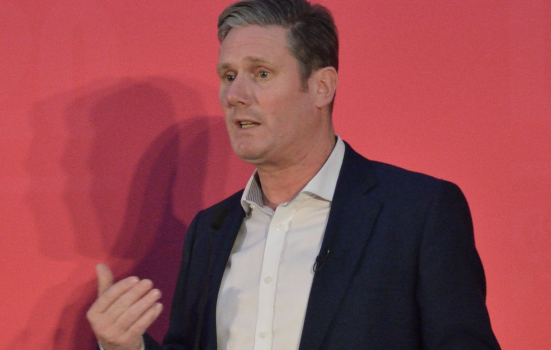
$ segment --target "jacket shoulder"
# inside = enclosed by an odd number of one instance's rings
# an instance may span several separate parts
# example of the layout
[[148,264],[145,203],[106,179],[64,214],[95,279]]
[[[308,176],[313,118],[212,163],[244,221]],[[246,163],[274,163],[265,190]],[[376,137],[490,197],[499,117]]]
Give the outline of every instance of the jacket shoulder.
[[348,156],[344,159],[348,159],[348,163],[356,164],[349,168],[359,172],[363,176],[371,179],[375,191],[386,198],[399,198],[403,200],[418,198],[425,198],[430,197],[446,188],[461,192],[458,186],[448,181],[418,172],[409,170],[393,165],[368,159],[359,154],[347,145]]

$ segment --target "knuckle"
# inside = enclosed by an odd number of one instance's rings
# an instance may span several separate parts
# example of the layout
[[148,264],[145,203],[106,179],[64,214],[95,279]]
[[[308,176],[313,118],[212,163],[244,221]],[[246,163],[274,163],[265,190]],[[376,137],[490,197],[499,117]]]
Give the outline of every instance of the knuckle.
[[153,282],[151,280],[147,279],[144,279],[140,281],[140,287],[145,288],[152,288],[153,286]]
[[150,291],[147,296],[147,299],[153,302],[157,300],[161,297],[161,293],[160,290],[156,289],[154,289]]

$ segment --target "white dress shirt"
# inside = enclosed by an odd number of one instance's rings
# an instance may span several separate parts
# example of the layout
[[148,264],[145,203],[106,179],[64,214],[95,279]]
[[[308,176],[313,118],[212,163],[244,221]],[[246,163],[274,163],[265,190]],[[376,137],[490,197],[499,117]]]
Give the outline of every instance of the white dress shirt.
[[247,215],[242,224],[225,271],[218,296],[216,318],[218,350],[298,350],[310,291],[314,275],[313,266],[320,249],[339,173],[344,155],[344,143],[337,135],[337,142],[331,154],[321,169],[293,200],[278,206],[275,211],[263,205],[261,188],[258,182],[256,172],[252,175],[243,194],[241,203]]

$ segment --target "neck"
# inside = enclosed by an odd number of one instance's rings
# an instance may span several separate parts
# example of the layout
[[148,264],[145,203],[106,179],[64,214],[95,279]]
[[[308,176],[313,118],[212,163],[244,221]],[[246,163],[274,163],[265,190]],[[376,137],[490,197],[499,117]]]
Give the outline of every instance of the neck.
[[284,167],[270,167],[258,166],[257,170],[262,189],[264,206],[265,205],[275,210],[278,205],[291,201],[308,183],[324,165],[331,153],[336,143],[336,138],[333,133],[329,138],[316,147],[313,147],[295,162]]

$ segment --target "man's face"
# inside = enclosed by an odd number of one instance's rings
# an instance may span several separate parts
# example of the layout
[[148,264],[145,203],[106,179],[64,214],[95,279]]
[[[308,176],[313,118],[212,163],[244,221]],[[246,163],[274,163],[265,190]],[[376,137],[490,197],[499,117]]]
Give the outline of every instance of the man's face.
[[218,73],[220,77],[219,97],[233,150],[244,161],[257,165],[267,165],[284,168],[297,163],[306,156],[320,133],[320,124],[311,89],[304,90],[299,72],[298,62],[290,52],[287,41],[287,30],[278,26],[262,27],[255,25],[232,29],[223,41],[219,51]]

